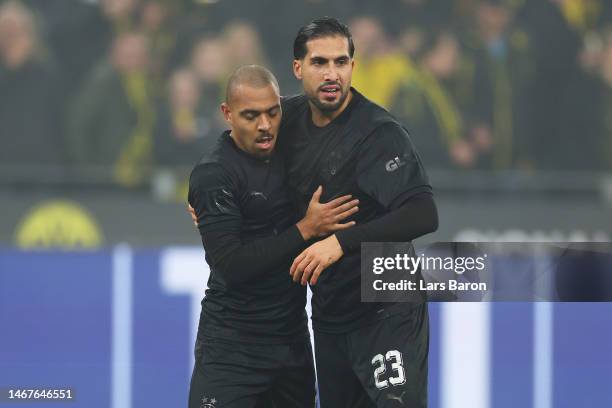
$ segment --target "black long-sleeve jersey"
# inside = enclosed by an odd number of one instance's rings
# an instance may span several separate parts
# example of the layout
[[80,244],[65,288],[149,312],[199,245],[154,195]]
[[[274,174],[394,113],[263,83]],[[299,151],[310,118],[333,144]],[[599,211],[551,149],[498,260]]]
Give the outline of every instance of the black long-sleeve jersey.
[[[364,231],[358,226],[383,217],[415,197],[431,196],[431,189],[420,159],[409,137],[407,130],[386,111],[351,88],[353,97],[346,109],[327,126],[319,128],[312,123],[310,106],[305,95],[283,98],[283,119],[280,132],[279,147],[286,161],[287,181],[301,214],[305,212],[310,197],[319,184],[323,186],[322,202],[350,193],[360,200],[359,211],[351,218],[357,222],[357,226],[335,234],[346,253],[338,262],[323,272],[317,284],[312,287],[313,322],[315,329],[326,332],[345,332],[376,318],[381,305],[374,303],[360,303],[360,267],[359,238]],[[437,225],[434,202],[426,208],[433,208],[432,218]]]
[[288,273],[291,261],[306,245],[295,224],[295,212],[284,184],[284,171],[282,157],[276,153],[268,160],[260,160],[237,148],[228,131],[221,136],[215,149],[198,163],[191,173],[188,199],[199,218],[198,226],[211,272],[202,308],[200,327],[205,336],[232,340],[265,343],[284,343],[304,340],[308,335],[305,309],[306,289],[293,281]]

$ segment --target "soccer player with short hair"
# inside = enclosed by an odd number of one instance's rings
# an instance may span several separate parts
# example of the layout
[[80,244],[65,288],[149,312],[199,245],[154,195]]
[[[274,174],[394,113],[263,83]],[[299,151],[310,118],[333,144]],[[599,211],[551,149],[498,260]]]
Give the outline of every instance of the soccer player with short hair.
[[418,408],[427,407],[427,380],[429,331],[427,303],[361,303],[360,298],[360,243],[366,242],[410,241],[437,229],[437,212],[425,170],[404,126],[384,109],[370,101],[351,86],[354,47],[349,28],[334,18],[316,19],[300,29],[294,42],[293,73],[302,83],[305,94],[284,99],[279,145],[287,163],[287,181],[304,213],[311,194],[319,185],[323,186],[323,201],[349,193],[360,200],[360,210],[351,219],[357,223],[355,227],[338,232],[310,246],[296,258],[291,268],[293,280],[311,284],[317,372],[321,408],[405,407]]
[[306,292],[304,287],[295,283],[287,273],[292,259],[307,246],[307,240],[351,227],[355,222],[340,223],[357,211],[356,201],[346,194],[325,204],[319,203],[321,189],[317,188],[302,219],[295,224],[295,211],[287,194],[282,156],[274,153],[282,113],[277,81],[267,69],[259,66],[245,66],[238,69],[228,80],[226,99],[221,108],[231,129],[222,134],[214,150],[200,161],[191,172],[188,199],[199,219],[197,223],[211,271],[200,319],[195,351],[195,363],[189,395],[189,407],[239,408],[271,407],[294,408],[313,407],[315,398],[313,361],[305,310]]

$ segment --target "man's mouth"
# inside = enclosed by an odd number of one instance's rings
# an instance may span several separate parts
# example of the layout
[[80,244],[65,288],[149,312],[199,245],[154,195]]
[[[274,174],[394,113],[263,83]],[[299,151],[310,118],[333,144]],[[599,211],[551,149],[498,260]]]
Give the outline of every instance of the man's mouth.
[[257,138],[255,142],[257,146],[261,149],[268,149],[272,147],[272,143],[274,139],[274,136],[270,135],[265,135]]
[[320,86],[320,91],[325,99],[335,99],[338,94],[340,93],[341,89],[339,85],[325,85],[321,87]]

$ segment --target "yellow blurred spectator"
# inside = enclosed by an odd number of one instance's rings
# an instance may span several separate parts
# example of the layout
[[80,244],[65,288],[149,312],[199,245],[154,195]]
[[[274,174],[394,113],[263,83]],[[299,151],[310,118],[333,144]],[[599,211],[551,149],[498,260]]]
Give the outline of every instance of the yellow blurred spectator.
[[81,165],[98,165],[112,167],[115,181],[121,185],[129,187],[138,185],[145,181],[151,163],[153,130],[155,117],[149,63],[150,55],[148,39],[138,32],[126,32],[118,36],[114,41],[109,59],[96,67],[74,102],[69,121],[69,130],[70,144],[74,160]]
[[394,49],[390,43],[380,24],[376,19],[369,17],[359,17],[351,21],[350,25],[356,49],[355,54],[355,67],[352,78],[352,84],[364,95],[376,103],[384,107],[389,107],[401,82],[410,74],[412,67],[408,58],[398,50]]

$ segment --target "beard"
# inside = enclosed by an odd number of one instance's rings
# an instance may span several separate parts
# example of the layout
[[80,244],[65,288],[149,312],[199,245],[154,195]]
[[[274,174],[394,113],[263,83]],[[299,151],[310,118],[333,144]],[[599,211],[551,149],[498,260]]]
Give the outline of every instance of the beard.
[[319,110],[323,113],[331,113],[336,111],[342,106],[349,94],[348,89],[346,90],[340,88],[338,100],[334,102],[330,102],[324,101],[319,98],[319,91],[318,88],[314,95],[308,95],[310,102]]

